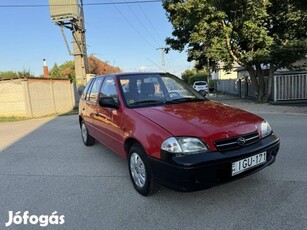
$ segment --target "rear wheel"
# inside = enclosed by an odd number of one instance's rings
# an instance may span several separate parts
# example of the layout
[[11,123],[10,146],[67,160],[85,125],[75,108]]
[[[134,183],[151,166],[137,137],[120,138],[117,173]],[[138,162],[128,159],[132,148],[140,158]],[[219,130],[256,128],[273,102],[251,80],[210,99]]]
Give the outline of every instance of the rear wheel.
[[152,174],[149,162],[146,154],[142,147],[138,144],[134,144],[129,151],[129,156],[128,163],[130,176],[135,189],[137,190],[137,192],[144,196],[146,196],[152,194],[157,191],[157,187],[153,180]]
[[84,121],[82,121],[81,124],[81,135],[83,142],[86,146],[91,146],[95,144],[95,139],[90,135],[86,126],[85,125]]

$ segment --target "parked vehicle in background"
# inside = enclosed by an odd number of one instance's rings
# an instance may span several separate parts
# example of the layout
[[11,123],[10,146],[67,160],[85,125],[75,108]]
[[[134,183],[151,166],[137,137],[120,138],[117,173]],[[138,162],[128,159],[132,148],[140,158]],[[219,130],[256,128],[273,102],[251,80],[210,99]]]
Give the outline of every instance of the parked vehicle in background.
[[193,84],[193,88],[197,91],[199,92],[203,95],[204,95],[209,92],[208,85],[206,81],[195,81]]
[[130,177],[135,189],[141,194],[145,196],[156,191],[156,183],[161,184],[178,190],[185,191],[197,190],[214,186],[218,184],[237,179],[258,171],[273,163],[279,150],[279,138],[275,135],[267,121],[260,117],[245,111],[208,100],[180,79],[168,73],[118,73],[109,75],[92,78],[85,88],[79,103],[79,121],[82,139],[86,146],[91,146],[97,140],[124,158],[128,159],[128,165]]

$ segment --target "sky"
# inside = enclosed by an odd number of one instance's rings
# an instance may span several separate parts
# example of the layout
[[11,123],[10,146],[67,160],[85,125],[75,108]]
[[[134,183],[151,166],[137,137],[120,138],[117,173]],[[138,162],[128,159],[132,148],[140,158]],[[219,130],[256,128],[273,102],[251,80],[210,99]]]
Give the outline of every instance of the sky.
[[[166,13],[162,6],[162,2],[127,4],[85,5],[92,3],[132,2],[132,0],[83,0],[85,20],[87,51],[88,55],[92,54],[103,61],[120,68],[125,72],[146,71],[161,71],[162,61],[162,57],[161,50],[156,48],[166,47],[165,38],[171,36],[172,30],[172,26],[166,17]],[[43,74],[43,59],[45,59],[50,70],[55,63],[59,65],[66,61],[73,60],[73,56],[70,56],[67,49],[59,27],[52,22],[49,9],[48,0],[0,0],[0,71],[6,71],[10,70],[15,71],[30,70],[30,72],[37,76]],[[186,61],[187,55],[185,51],[181,53],[176,51],[171,51],[165,55],[166,70],[178,76],[185,70],[193,67],[193,63]],[[70,30],[66,29],[65,33],[72,51],[72,38]],[[40,7],[29,7],[28,5],[44,5]],[[26,7],[16,7],[16,5],[27,5]],[[135,2],[147,1],[145,0],[136,0]]]

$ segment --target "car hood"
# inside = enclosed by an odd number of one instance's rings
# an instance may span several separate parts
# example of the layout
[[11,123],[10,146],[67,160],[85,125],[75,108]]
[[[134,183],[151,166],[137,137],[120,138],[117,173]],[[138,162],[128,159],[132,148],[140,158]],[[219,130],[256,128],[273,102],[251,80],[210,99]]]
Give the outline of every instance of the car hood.
[[176,104],[163,106],[140,108],[136,109],[136,112],[152,121],[166,130],[173,136],[192,136],[202,138],[204,141],[213,143],[214,141],[241,135],[257,131],[257,127],[263,119],[255,115],[239,109],[219,103],[208,100],[208,101],[188,103]]

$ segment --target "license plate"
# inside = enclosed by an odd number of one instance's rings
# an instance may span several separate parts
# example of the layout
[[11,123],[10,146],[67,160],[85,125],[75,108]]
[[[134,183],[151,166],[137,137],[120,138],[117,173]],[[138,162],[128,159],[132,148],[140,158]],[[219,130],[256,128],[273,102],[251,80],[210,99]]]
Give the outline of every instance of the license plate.
[[247,158],[237,161],[232,163],[232,176],[234,176],[243,172],[247,170],[257,166],[266,162],[267,155],[266,152],[262,152],[262,153],[257,154]]

